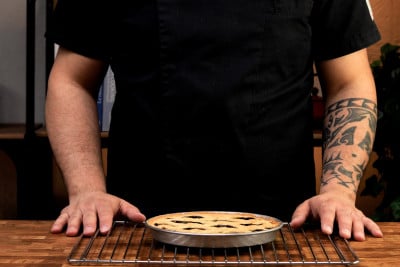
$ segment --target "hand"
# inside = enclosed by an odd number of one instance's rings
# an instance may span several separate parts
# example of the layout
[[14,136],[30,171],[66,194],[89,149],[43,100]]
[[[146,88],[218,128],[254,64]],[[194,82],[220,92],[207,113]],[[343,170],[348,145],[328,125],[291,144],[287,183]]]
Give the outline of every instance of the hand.
[[353,239],[357,241],[365,241],[365,236],[364,227],[375,237],[382,237],[383,235],[378,225],[371,219],[367,217],[358,209],[355,206],[354,200],[334,192],[325,192],[305,201],[297,207],[293,214],[290,225],[295,228],[299,227],[309,218],[320,220],[322,232],[326,234],[332,234],[335,220],[337,222],[339,229],[339,235],[343,238],[348,239],[353,236]]
[[51,229],[51,233],[61,233],[66,227],[66,236],[74,236],[78,235],[82,225],[83,227],[83,235],[91,236],[96,232],[98,224],[102,234],[106,234],[111,230],[113,221],[116,215],[121,215],[126,217],[126,218],[136,222],[143,222],[146,218],[139,210],[139,209],[126,201],[115,196],[102,192],[86,192],[70,198],[70,204],[62,210],[59,216],[55,221]]

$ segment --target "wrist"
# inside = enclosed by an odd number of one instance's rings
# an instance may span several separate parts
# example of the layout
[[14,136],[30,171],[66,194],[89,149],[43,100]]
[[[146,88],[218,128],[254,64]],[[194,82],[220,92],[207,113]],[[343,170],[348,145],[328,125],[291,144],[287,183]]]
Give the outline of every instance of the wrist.
[[319,194],[332,194],[341,195],[341,196],[349,199],[356,200],[357,193],[353,188],[353,187],[354,186],[350,187],[345,184],[337,182],[331,181],[329,182],[322,182],[320,188]]

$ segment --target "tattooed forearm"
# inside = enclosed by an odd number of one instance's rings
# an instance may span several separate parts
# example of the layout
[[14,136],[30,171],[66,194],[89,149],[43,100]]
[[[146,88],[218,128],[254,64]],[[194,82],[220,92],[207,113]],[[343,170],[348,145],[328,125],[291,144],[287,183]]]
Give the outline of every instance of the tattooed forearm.
[[367,132],[366,133],[363,140],[361,140],[361,142],[357,145],[362,149],[363,149],[369,153],[372,151],[372,145],[373,139],[372,141],[371,133]]
[[322,186],[327,184],[331,181],[335,181],[339,184],[351,189],[356,193],[358,186],[358,182],[361,180],[364,166],[363,164],[359,165],[359,164],[355,165],[352,170],[346,169],[343,165],[343,159],[339,153],[335,156],[331,156],[324,160],[324,168],[323,170],[325,178],[320,182]]
[[364,137],[357,145],[366,150],[367,154],[371,152],[372,140],[371,136],[375,135],[377,120],[377,107],[375,103],[367,99],[353,98],[340,101],[328,107],[326,114],[326,116],[328,123],[324,130],[324,148],[342,145],[354,145],[354,136],[359,127],[365,125],[369,127],[363,127],[362,130],[365,131]]
[[325,121],[323,150],[324,154],[323,163],[323,176],[320,182],[322,186],[334,181],[346,187],[351,188],[356,191],[364,170],[368,161],[369,154],[372,152],[373,139],[375,135],[377,120],[377,107],[375,103],[367,99],[355,98],[341,100],[327,108]]

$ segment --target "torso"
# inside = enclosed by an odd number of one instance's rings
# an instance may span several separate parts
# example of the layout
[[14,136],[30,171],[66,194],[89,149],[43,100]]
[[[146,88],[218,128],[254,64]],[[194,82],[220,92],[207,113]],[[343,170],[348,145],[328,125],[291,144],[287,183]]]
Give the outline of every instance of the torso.
[[[309,182],[300,197],[313,193],[314,172],[312,156],[312,140],[310,94],[313,80],[311,50],[311,31],[308,22],[312,6],[309,0],[283,1],[241,0],[236,1],[212,0],[206,1],[161,1],[138,8],[137,4],[129,4],[125,9],[127,16],[138,19],[128,20],[122,17],[116,31],[117,39],[112,64],[119,88],[110,136],[119,136],[111,141],[110,175],[117,176],[130,172],[133,176],[146,177],[172,177],[179,184],[199,183],[198,192],[206,191],[216,179],[228,180],[224,187],[234,192],[236,187],[230,179],[242,179],[247,181],[239,186],[241,191],[252,191],[262,179],[269,180],[272,196],[276,188],[286,186],[286,178],[300,174],[302,179],[296,178],[298,185],[303,185],[306,178]],[[119,156],[123,150],[134,154],[129,163]],[[138,77],[131,78],[131,69],[137,70]],[[134,38],[127,38],[127,32],[135,32]],[[169,188],[171,183],[162,183],[161,188]],[[263,193],[259,192],[261,196],[254,199],[261,202]],[[131,147],[125,143],[127,138],[132,142]],[[140,16],[129,14],[143,12]],[[135,185],[142,183],[135,178]]]

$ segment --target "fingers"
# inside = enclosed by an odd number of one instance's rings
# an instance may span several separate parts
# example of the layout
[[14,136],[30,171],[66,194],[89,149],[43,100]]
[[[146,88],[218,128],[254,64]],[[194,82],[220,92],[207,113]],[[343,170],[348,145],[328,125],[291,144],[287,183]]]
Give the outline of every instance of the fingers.
[[325,203],[320,206],[319,214],[321,225],[321,231],[325,234],[329,235],[333,233],[334,224],[335,220],[336,212],[335,207],[336,206]]
[[[365,239],[364,220],[364,218],[360,219],[358,219],[354,220],[354,222],[352,226],[352,234],[351,233],[348,229],[347,231],[347,226],[345,226],[346,232],[343,233],[341,229],[340,231],[340,235],[344,238],[348,239],[351,238],[351,234],[352,235],[354,240],[359,241],[364,241]],[[351,230],[351,225],[350,228]]]
[[54,222],[50,230],[52,234],[53,233],[60,233],[64,231],[65,227],[67,227],[65,232],[67,236],[75,236],[79,234],[81,226],[82,218],[81,220],[81,215],[77,214],[76,212],[72,215],[69,214],[69,207],[68,207],[63,210],[59,216]]
[[365,226],[372,235],[372,236],[380,238],[383,237],[383,234],[379,226],[371,219],[366,217],[365,220],[364,226],[365,224]]
[[320,214],[321,227],[321,231],[326,234],[332,234],[335,221],[336,221],[338,226],[339,236],[345,239],[349,239],[352,238],[357,241],[363,241],[366,239],[365,234],[366,229],[370,231],[373,236],[378,237],[382,237],[383,235],[378,225],[371,219],[365,216],[362,211],[354,207],[355,206],[350,207],[346,205],[335,205],[332,203],[327,202],[319,205],[318,213]]
[[95,234],[98,226],[101,234],[107,234],[112,228],[114,218],[117,214],[125,217],[135,222],[143,222],[146,218],[139,210],[137,207],[121,199],[111,195],[106,194],[104,195],[100,194],[100,195],[95,194],[84,198],[80,198],[72,204],[63,209],[60,215],[53,224],[51,230],[52,233],[60,233],[66,228],[66,236],[75,236],[79,234],[82,228],[83,235],[87,236],[91,236]]
[[99,221],[99,227],[100,231],[102,234],[106,234],[111,230],[115,212],[111,207],[110,205],[99,205],[97,208],[97,214]]
[[325,234],[329,235],[333,233],[334,225],[337,222],[339,234],[342,238],[347,239],[352,238],[357,241],[362,241],[366,240],[365,233],[366,228],[374,237],[382,237],[383,235],[378,225],[371,219],[365,216],[363,212],[355,207],[353,202],[341,198],[338,200],[334,198],[317,196],[305,201],[297,207],[293,214],[292,219],[290,223],[292,227],[297,228],[304,224],[308,218],[318,219],[320,222],[321,231]]
[[52,226],[51,231],[53,233],[61,233],[65,228],[65,234],[68,236],[75,236],[79,235],[82,229],[83,235],[89,236],[93,235],[96,231],[97,227],[97,213],[95,204],[95,201],[77,201],[73,204],[71,204],[62,210],[60,215],[55,221]]
[[99,221],[100,233],[104,234],[108,233],[112,227],[114,217],[117,213],[127,218],[132,221],[137,222],[142,222],[146,219],[144,215],[140,212],[138,208],[124,200],[117,198],[113,200],[115,200],[117,204],[115,207],[115,210],[113,210],[111,205],[99,205],[97,208],[97,213]]
[[354,240],[359,241],[363,241],[366,239],[365,235],[366,229],[375,237],[383,237],[382,231],[381,231],[379,226],[371,219],[367,217],[359,210],[355,210],[352,214],[344,216],[338,216],[339,234],[341,237],[349,239],[349,238],[353,237]]
[[[339,230],[339,234],[342,238],[349,239],[352,237],[352,232],[357,234],[359,239],[365,239],[364,232],[364,226],[362,222],[361,221],[361,216],[355,214],[355,211],[347,209],[338,209],[337,214],[337,221]],[[360,231],[362,231],[362,235],[361,233]]]
[[52,233],[57,234],[63,232],[65,227],[68,223],[68,215],[65,213],[61,213],[59,217],[55,220],[50,230],[51,232]]
[[97,212],[95,208],[91,208],[93,209],[84,210],[86,211],[82,212],[82,221],[83,231],[83,235],[87,236],[91,236],[94,235],[97,229]]
[[[310,199],[305,201],[297,207],[294,213],[293,212],[292,220],[290,224],[292,227],[297,228],[301,227],[306,221],[309,218],[315,220],[320,218],[321,231],[326,234],[332,234],[333,230],[333,226],[335,218],[335,211],[334,206],[328,204],[324,201],[315,201],[314,199]],[[319,205],[315,205],[315,203],[319,203]]]

